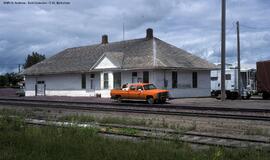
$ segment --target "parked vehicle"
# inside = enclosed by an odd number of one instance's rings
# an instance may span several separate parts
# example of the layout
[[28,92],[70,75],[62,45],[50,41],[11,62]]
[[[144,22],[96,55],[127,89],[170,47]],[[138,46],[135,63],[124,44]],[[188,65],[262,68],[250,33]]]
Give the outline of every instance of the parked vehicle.
[[256,63],[257,67],[257,72],[256,76],[257,80],[257,92],[262,94],[263,99],[269,99],[270,97],[270,60],[266,61],[261,61]]
[[[251,74],[256,72],[252,69],[242,69],[240,74],[241,84],[241,91],[239,94],[238,87],[238,71],[237,67],[234,67],[230,64],[226,64],[225,77],[226,97],[228,99],[236,99],[240,96],[244,99],[249,99],[251,96],[251,92],[255,87],[255,74],[254,74],[254,80],[252,76],[253,74]],[[219,99],[221,95],[221,69],[217,69],[219,70],[215,70],[211,71],[211,96],[215,97]]]
[[25,96],[25,92],[23,87],[21,87],[16,91],[16,95],[20,97]]
[[115,89],[111,90],[111,98],[119,101],[124,100],[146,100],[149,104],[158,103],[165,103],[168,98],[169,94],[169,92],[170,91],[166,90],[157,89],[155,85],[150,83],[137,83],[135,84],[127,84],[123,85],[121,89]]

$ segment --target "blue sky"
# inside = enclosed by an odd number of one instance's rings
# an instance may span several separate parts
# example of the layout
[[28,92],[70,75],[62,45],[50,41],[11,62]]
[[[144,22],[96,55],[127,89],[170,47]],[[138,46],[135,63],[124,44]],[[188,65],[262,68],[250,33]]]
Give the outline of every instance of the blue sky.
[[[125,39],[131,39],[144,37],[146,28],[153,28],[155,36],[176,46],[215,63],[220,61],[220,0],[128,0],[104,0],[96,1],[74,0],[63,0],[71,3],[68,5],[64,5],[4,4],[7,0],[0,0],[0,73],[13,71],[17,71],[17,64],[24,63],[25,57],[33,51],[44,54],[49,57],[66,48],[100,43],[102,34],[108,34],[110,42],[123,40],[122,27],[124,21],[125,27]],[[270,60],[270,0],[227,0],[227,63],[235,63],[236,59],[236,21],[240,21],[241,41],[241,62],[246,66],[255,67],[256,61],[265,60]],[[17,2],[28,2],[24,0],[17,0]],[[50,2],[46,0],[41,0],[44,2]],[[9,0],[10,3],[15,1]]]

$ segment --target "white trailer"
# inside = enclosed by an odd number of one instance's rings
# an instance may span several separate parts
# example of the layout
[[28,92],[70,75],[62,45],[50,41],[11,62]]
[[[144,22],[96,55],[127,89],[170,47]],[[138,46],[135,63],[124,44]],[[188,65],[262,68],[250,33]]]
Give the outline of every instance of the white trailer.
[[[231,64],[227,64],[226,67],[225,74],[226,72],[225,78],[225,82],[226,92],[227,98],[231,99],[235,99],[239,97],[238,88],[238,71],[237,67],[233,67]],[[247,99],[250,97],[251,93],[250,91],[255,89],[255,70],[251,69],[244,69],[246,70],[241,70],[241,75],[240,79],[241,85],[240,83],[241,90],[241,94],[242,98]],[[221,70],[219,69],[211,71],[211,95],[217,97],[220,95],[221,91]]]

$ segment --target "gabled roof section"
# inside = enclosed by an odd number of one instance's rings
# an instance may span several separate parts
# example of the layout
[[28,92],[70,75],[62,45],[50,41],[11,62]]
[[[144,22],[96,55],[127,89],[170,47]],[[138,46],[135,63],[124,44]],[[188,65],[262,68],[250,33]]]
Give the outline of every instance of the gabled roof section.
[[91,72],[94,68],[102,59],[104,57],[108,58],[117,68],[124,69],[170,69],[201,70],[209,70],[217,68],[215,65],[205,60],[186,51],[169,44],[157,38],[153,37],[147,38],[135,39],[116,42],[71,48],[65,50],[27,69],[22,73],[25,75],[39,75],[50,74],[73,73],[78,73]]
[[120,52],[105,52],[101,57],[91,68],[91,70],[105,69],[106,67],[106,69],[111,68],[121,68],[122,66],[123,59],[124,55],[124,53]]

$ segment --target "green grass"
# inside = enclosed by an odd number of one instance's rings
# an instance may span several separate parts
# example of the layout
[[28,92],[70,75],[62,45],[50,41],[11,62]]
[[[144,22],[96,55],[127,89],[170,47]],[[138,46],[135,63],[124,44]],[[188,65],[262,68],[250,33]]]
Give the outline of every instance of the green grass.
[[58,119],[61,121],[68,121],[80,123],[89,122],[96,122],[106,124],[115,124],[132,125],[145,126],[146,124],[146,120],[130,118],[120,117],[96,117],[88,115],[67,115],[69,116],[64,116]]
[[22,110],[18,111],[15,109],[7,109],[3,108],[5,109],[0,109],[0,115],[4,115],[9,116],[7,115],[12,116],[25,117],[27,118],[33,116],[34,114],[32,111],[28,110]]
[[250,135],[259,135],[266,136],[270,136],[269,130],[268,129],[258,128],[247,128],[247,131],[246,129],[245,134]]
[[139,130],[130,128],[122,128],[120,131],[121,133],[129,135],[135,135],[139,133]]
[[[58,119],[58,121],[65,121],[78,123],[82,123],[95,122],[103,124],[111,124],[130,125],[141,126],[145,127],[162,128],[168,128],[173,129],[179,132],[179,133],[183,133],[187,131],[195,130],[196,129],[196,125],[195,123],[190,126],[182,126],[179,124],[169,124],[169,122],[166,122],[164,118],[161,120],[160,121],[151,119],[132,118],[128,117],[112,117],[108,116],[102,117],[97,117],[89,115],[85,115],[73,114],[74,115],[69,115],[63,116]],[[152,121],[157,121],[155,122]]]
[[[270,156],[270,152],[266,150],[240,149],[227,149],[215,147],[202,150],[192,149],[189,145],[175,142],[149,141],[136,141],[118,140],[99,136],[94,128],[77,128],[71,127],[67,128],[43,127],[37,127],[26,125],[21,118],[5,116],[0,117],[0,160],[80,160],[101,160],[135,160],[139,159],[150,160],[171,160],[175,159],[186,160],[236,160],[240,159],[251,160],[268,160]],[[127,132],[134,132],[132,131],[124,131]]]

